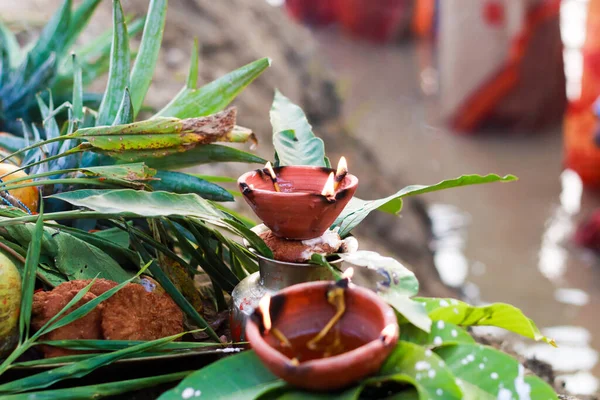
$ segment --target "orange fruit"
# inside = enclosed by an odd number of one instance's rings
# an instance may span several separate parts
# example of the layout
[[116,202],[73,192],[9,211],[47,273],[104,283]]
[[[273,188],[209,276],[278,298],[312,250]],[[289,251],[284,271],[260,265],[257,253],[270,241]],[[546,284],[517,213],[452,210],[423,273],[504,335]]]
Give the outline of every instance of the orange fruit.
[[[8,191],[10,195],[21,201],[32,213],[36,213],[38,209],[39,193],[38,188],[34,186],[27,187],[10,190]],[[20,167],[7,163],[0,163],[0,176],[17,170]],[[23,171],[17,171],[1,179],[6,183],[14,179],[26,177],[29,176]],[[14,184],[22,184],[32,182],[32,179],[17,182]]]

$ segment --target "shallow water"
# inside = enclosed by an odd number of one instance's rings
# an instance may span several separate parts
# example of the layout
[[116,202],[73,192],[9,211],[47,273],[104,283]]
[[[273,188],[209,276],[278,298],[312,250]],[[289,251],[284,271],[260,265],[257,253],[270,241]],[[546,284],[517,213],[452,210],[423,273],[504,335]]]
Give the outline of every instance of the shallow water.
[[429,202],[437,240],[432,245],[436,250],[436,264],[442,277],[451,285],[464,285],[466,295],[474,302],[508,302],[519,307],[549,334],[555,336],[561,349],[555,352],[549,346],[528,341],[515,344],[521,352],[551,362],[561,376],[565,375],[570,389],[581,394],[598,392],[600,338],[592,333],[600,332],[600,321],[593,310],[600,302],[600,261],[596,256],[573,246],[569,241],[577,221],[600,205],[600,196],[582,190],[578,177],[569,171],[562,172],[562,141],[560,127],[544,132],[511,134],[503,132],[476,136],[459,136],[448,131],[437,116],[435,95],[427,96],[423,92],[434,93],[438,87],[435,69],[430,67],[431,51],[426,45],[375,46],[346,38],[333,28],[314,32],[320,43],[322,56],[336,72],[344,100],[344,114],[351,131],[378,154],[381,163],[392,171],[397,171],[407,183],[427,184],[469,173],[515,174],[520,178],[518,182],[462,188],[422,196]]

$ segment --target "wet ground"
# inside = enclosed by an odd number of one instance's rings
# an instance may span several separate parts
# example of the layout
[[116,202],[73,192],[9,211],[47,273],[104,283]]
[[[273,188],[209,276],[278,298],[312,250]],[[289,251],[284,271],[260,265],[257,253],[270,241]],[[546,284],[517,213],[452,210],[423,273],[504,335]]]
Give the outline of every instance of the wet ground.
[[462,285],[472,302],[507,302],[518,306],[548,334],[555,337],[560,347],[557,351],[544,344],[516,342],[517,351],[551,362],[559,375],[564,375],[570,392],[590,395],[599,391],[600,366],[598,359],[600,323],[595,308],[600,302],[600,259],[574,246],[569,240],[578,221],[600,205],[600,195],[583,191],[577,175],[562,169],[562,140],[560,127],[544,132],[497,133],[484,135],[460,136],[449,131],[437,115],[436,95],[426,96],[423,92],[434,93],[438,84],[431,59],[431,50],[425,45],[376,46],[347,38],[334,29],[315,31],[322,55],[337,74],[339,87],[345,101],[344,113],[351,132],[378,154],[380,162],[392,171],[397,171],[411,183],[427,184],[469,173],[515,174],[520,178],[518,182],[463,188],[425,195],[439,240],[435,242],[437,267],[444,280],[451,285]]

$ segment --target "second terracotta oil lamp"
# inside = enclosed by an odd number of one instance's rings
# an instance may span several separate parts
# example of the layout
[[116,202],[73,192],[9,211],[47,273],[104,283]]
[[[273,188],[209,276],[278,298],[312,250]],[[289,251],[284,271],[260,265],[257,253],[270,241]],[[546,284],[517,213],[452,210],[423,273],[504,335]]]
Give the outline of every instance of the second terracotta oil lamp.
[[[258,306],[258,301],[266,294],[273,294],[279,290],[298,283],[323,280],[332,280],[333,276],[328,268],[309,263],[312,253],[319,253],[326,256],[331,254],[356,251],[358,244],[353,237],[342,240],[336,231],[329,229],[357,190],[358,180],[356,176],[349,174],[345,159],[342,156],[337,169],[309,166],[285,166],[273,168],[269,162],[264,168],[245,173],[238,180],[239,189],[255,213],[264,223],[252,229],[259,235],[273,252],[273,259],[257,255],[259,262],[259,272],[251,275],[238,284],[232,293],[231,328],[233,340],[240,341],[245,339],[245,325],[254,309]],[[330,263],[340,265],[341,258],[329,258]]]

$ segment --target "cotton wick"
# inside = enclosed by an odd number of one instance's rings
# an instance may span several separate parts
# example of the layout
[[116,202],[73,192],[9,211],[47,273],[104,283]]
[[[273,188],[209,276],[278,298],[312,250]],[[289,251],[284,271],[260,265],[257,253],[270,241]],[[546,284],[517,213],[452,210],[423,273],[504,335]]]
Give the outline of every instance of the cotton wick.
[[273,183],[274,188],[276,192],[280,192],[280,188],[277,181],[278,181],[278,179],[274,171],[270,162],[267,162],[265,166],[265,167],[268,171],[270,175],[270,177]]

